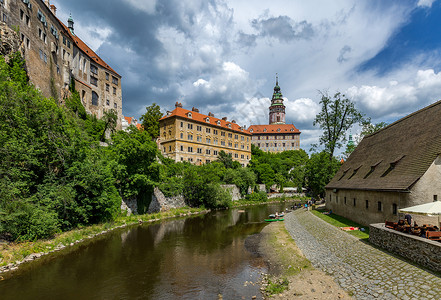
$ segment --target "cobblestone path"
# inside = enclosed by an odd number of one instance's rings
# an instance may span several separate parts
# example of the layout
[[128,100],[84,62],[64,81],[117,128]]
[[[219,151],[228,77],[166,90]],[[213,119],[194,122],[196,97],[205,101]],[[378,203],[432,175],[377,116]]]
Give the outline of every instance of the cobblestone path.
[[285,216],[285,226],[302,252],[315,268],[319,269],[331,275],[342,288],[350,293],[357,299],[441,299],[441,277],[411,264],[388,253],[382,251],[327,223],[303,209],[299,209]]

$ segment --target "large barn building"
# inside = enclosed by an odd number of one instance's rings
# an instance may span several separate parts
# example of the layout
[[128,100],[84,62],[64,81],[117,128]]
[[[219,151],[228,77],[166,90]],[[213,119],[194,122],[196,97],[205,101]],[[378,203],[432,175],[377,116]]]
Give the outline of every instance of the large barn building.
[[[326,187],[326,207],[335,213],[364,225],[382,222],[386,220],[395,221],[399,218],[398,209],[439,200],[441,193],[441,100],[431,105],[411,114],[364,138]],[[437,221],[437,217],[414,216],[414,220],[421,224],[428,223],[435,225]]]

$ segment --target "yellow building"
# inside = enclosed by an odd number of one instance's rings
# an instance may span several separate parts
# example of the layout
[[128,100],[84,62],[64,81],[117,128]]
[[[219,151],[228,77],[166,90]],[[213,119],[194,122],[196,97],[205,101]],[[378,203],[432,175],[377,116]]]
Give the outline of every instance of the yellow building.
[[160,128],[159,148],[163,155],[176,161],[187,161],[196,164],[208,163],[216,160],[218,155],[221,150],[232,155],[232,159],[239,162],[242,166],[246,166],[251,158],[251,133],[243,127],[239,126],[234,120],[230,122],[225,118],[221,119],[215,118],[213,114],[204,115],[199,113],[197,109],[187,110],[182,108],[182,104],[176,102],[175,109],[171,112],[167,112],[167,114],[159,120]]

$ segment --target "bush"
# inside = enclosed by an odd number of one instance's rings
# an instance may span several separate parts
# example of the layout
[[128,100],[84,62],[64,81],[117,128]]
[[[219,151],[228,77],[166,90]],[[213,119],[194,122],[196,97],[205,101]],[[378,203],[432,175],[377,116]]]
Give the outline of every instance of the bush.
[[260,202],[267,202],[268,198],[266,193],[261,191],[259,192],[255,192],[251,194],[248,194],[245,199],[249,201]]

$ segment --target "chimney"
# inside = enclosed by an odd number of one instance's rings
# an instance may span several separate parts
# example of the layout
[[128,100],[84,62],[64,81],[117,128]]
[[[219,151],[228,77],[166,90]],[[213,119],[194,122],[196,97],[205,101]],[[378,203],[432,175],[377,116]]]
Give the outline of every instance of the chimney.
[[175,104],[175,108],[179,108],[178,107],[182,108],[182,103],[176,102]]
[[236,121],[234,120],[230,121],[235,124],[236,124]]
[[50,8],[50,0],[46,0],[44,1],[47,7]]
[[194,112],[198,112],[199,114],[199,110],[197,108],[193,107],[192,110]]
[[214,114],[210,112],[208,114],[209,117],[214,117]]
[[70,16],[68,20],[68,27],[72,34],[74,34],[74,22],[71,15]]
[[227,117],[223,117],[222,120],[227,121]]
[[50,5],[50,9],[52,12],[55,17],[56,15],[56,11],[57,9],[55,5]]

